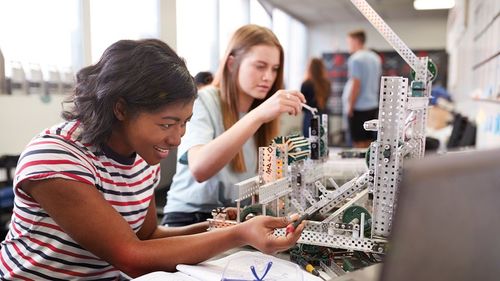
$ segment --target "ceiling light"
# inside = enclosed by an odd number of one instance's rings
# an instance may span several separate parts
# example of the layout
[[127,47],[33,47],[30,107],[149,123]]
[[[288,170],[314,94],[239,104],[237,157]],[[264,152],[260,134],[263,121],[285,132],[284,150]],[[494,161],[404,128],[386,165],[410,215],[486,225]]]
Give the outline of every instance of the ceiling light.
[[455,5],[455,0],[414,0],[414,1],[413,5],[416,10],[423,10],[442,9],[449,9],[454,7]]

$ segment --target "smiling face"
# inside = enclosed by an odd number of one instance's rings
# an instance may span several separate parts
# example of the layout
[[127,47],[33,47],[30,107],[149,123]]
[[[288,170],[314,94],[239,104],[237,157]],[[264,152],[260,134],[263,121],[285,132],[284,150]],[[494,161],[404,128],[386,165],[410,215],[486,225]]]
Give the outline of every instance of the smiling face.
[[116,114],[119,121],[114,128],[107,144],[112,150],[121,155],[126,157],[135,152],[141,156],[148,164],[153,165],[158,164],[162,159],[167,157],[170,150],[177,147],[180,143],[181,138],[185,132],[186,124],[192,116],[193,102],[187,103],[176,103],[167,105],[155,112],[140,112],[130,117],[122,106],[117,105]]
[[262,45],[258,45],[253,47],[246,53],[242,59],[239,67],[238,78],[239,86],[242,91],[242,94],[246,95],[253,99],[264,99],[268,93],[275,81],[280,67],[280,52],[278,48],[274,46]]

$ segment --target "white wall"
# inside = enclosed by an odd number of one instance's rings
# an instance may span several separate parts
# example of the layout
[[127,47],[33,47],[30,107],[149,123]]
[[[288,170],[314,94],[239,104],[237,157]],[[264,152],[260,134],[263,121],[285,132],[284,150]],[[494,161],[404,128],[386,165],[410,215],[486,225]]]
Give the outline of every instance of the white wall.
[[[367,20],[360,22],[355,22],[317,25],[309,27],[309,56],[321,56],[322,53],[335,51],[339,51],[343,52],[347,51],[346,39],[347,33],[355,29],[363,28],[367,34],[367,47],[382,51],[393,50],[393,49],[378,32],[371,25]],[[444,49],[446,46],[446,28],[447,18],[441,19],[424,19],[418,20],[414,19],[410,19],[394,21],[387,21],[387,23],[404,42],[412,49]]]
[[177,28],[176,5],[176,0],[160,0],[158,3],[158,10],[159,16],[158,14],[159,22],[158,20],[159,25],[158,30],[159,28],[159,38],[168,44],[172,48],[177,51]]
[[477,128],[476,147],[481,148],[500,147],[500,41],[498,36],[500,29],[500,19],[498,15],[500,11],[500,0],[457,0],[454,9],[450,12],[447,50],[450,54],[449,67],[449,88],[455,100],[456,111],[476,121]]
[[42,102],[39,95],[12,96],[8,95],[0,95],[0,130],[1,134],[0,141],[0,155],[9,154],[20,154],[32,138],[46,128],[56,124],[62,122],[61,113],[62,109],[61,104],[66,96],[60,95],[50,95],[51,99],[48,103]]

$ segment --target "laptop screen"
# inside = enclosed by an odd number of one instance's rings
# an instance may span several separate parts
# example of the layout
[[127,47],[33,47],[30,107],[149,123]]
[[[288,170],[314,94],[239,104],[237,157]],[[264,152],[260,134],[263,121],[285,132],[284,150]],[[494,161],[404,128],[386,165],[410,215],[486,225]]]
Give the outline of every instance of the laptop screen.
[[405,165],[402,183],[400,187],[394,222],[389,245],[389,249],[382,272],[381,280],[386,281],[410,280],[415,281],[439,281],[500,280],[500,150],[452,153],[444,156],[438,156],[421,159]]

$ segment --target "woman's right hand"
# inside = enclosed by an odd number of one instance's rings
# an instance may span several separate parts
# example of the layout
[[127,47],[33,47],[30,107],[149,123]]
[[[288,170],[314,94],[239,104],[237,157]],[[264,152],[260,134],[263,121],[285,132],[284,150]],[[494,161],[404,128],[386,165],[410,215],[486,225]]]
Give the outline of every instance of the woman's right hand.
[[272,254],[277,252],[284,251],[294,246],[297,241],[300,237],[302,230],[304,229],[305,223],[303,222],[296,228],[294,232],[290,233],[285,236],[274,236],[274,230],[278,228],[284,228],[292,222],[294,222],[285,217],[257,216],[239,225],[242,239],[244,243],[250,245],[264,253],[268,254]]
[[252,112],[262,123],[266,123],[273,120],[283,113],[287,113],[291,115],[296,115],[300,113],[302,108],[301,104],[306,102],[304,95],[300,92],[296,90],[279,90],[256,108]]

